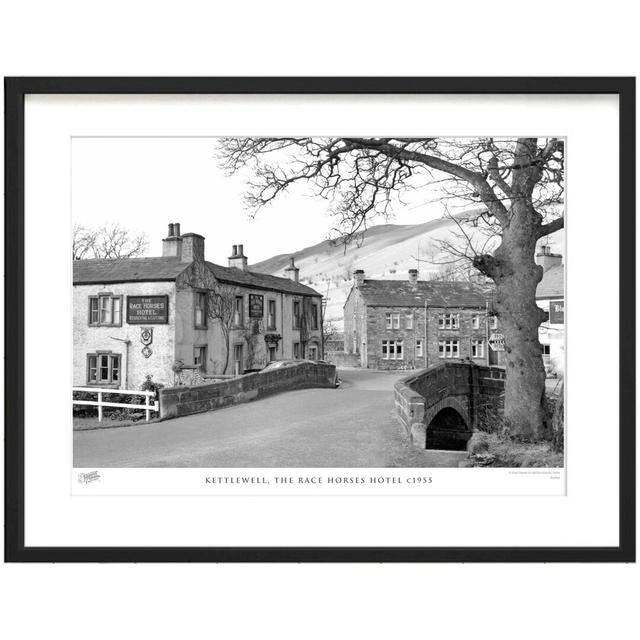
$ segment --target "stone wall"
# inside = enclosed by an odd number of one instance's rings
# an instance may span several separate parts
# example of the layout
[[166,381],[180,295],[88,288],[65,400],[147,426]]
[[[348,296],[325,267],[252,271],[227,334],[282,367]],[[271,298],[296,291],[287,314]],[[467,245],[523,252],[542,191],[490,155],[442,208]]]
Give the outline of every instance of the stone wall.
[[315,387],[322,388],[335,388],[336,370],[335,365],[320,363],[316,364],[302,363],[261,373],[254,373],[223,381],[195,386],[183,386],[160,389],[159,395],[161,418],[169,418],[209,411],[232,405],[252,401],[276,393],[298,389]]
[[343,351],[325,351],[325,360],[339,367],[360,367],[361,365],[360,356],[353,353],[347,353]]
[[397,382],[395,386],[395,403],[397,415],[415,444],[421,447],[426,446],[427,430],[431,422],[440,411],[447,408],[453,409],[459,414],[469,433],[477,429],[487,417],[501,413],[504,407],[504,383],[506,376],[505,369],[498,367],[491,367],[459,362],[448,362],[432,366]]

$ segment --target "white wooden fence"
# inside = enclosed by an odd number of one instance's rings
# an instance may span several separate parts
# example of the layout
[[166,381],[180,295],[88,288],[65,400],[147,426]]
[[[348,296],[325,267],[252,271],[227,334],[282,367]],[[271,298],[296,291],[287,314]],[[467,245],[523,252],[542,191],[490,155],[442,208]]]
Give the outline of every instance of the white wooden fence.
[[[98,410],[98,420],[102,422],[103,414],[103,407],[113,407],[131,409],[145,409],[146,421],[149,421],[151,411],[159,412],[159,404],[157,400],[150,404],[150,398],[156,395],[154,391],[139,391],[112,389],[73,387],[71,391],[78,392],[97,393],[97,401],[89,400],[72,400],[72,405],[82,405],[97,406]],[[103,401],[103,394],[120,394],[145,396],[145,404],[132,404],[109,402]]]

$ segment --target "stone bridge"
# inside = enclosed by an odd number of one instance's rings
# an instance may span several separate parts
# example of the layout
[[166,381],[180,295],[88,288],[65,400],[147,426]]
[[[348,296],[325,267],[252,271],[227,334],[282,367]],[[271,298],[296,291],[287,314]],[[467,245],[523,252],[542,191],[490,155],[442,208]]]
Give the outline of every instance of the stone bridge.
[[506,375],[504,368],[493,366],[484,366],[463,362],[447,362],[430,367],[398,381],[395,386],[395,403],[398,416],[416,446],[432,449],[464,450],[471,435],[486,420],[490,420],[504,410],[504,383]]

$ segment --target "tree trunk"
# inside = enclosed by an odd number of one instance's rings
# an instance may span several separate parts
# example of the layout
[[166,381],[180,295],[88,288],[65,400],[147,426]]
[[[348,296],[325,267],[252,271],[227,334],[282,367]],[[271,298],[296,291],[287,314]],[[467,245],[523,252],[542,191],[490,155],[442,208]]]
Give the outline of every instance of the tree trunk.
[[514,437],[523,440],[538,440],[544,436],[543,413],[543,400],[545,389],[545,373],[539,336],[539,326],[546,316],[536,303],[536,288],[542,277],[542,267],[535,264],[535,253],[537,216],[525,207],[514,206],[510,212],[511,224],[503,232],[501,245],[495,253],[490,275],[496,284],[495,308],[498,315],[500,329],[505,339],[506,380],[505,385],[505,422],[510,434]]
[[224,337],[225,343],[225,361],[223,370],[222,375],[226,375],[229,361],[230,350],[229,341],[229,332],[224,330],[224,327],[222,332]]

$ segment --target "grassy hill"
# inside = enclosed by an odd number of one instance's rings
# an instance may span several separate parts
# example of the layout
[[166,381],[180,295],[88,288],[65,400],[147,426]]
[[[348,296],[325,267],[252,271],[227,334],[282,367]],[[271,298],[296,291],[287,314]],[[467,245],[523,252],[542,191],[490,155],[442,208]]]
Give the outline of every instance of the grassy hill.
[[[277,255],[248,267],[253,271],[283,276],[292,255],[300,272],[300,281],[310,286],[327,298],[325,318],[333,321],[342,329],[344,303],[353,283],[352,274],[355,269],[364,269],[366,278],[385,279],[406,279],[410,268],[419,268],[419,279],[429,279],[443,269],[432,261],[441,261],[444,257],[439,248],[439,242],[444,239],[450,239],[452,232],[459,231],[455,221],[449,218],[441,218],[417,225],[399,225],[387,224],[375,226],[368,229],[361,244],[353,242],[347,246],[327,240],[293,253]],[[462,218],[467,214],[462,213],[457,217]]]

